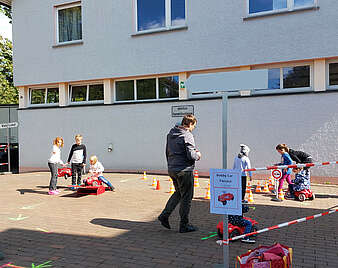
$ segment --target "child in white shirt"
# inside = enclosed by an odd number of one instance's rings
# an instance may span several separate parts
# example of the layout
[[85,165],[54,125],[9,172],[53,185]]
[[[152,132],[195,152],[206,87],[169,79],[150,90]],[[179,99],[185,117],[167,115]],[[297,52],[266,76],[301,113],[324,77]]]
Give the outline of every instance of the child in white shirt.
[[93,176],[97,177],[100,181],[107,185],[111,191],[114,191],[115,188],[112,185],[107,179],[103,177],[102,173],[104,170],[104,168],[102,164],[98,161],[97,156],[94,155],[90,157],[90,166],[89,173]]

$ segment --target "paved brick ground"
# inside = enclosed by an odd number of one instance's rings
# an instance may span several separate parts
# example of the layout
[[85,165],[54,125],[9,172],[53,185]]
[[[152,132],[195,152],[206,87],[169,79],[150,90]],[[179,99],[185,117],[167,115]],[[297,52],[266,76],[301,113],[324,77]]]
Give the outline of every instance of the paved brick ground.
[[[67,187],[69,180],[60,179],[59,184],[61,191],[60,196],[47,196],[49,173],[43,172],[0,176],[0,250],[7,256],[0,265],[11,262],[17,266],[32,267],[32,263],[39,264],[51,260],[54,267],[208,267],[223,261],[222,248],[215,243],[218,238],[200,239],[215,231],[217,222],[220,216],[209,213],[209,202],[203,199],[206,191],[207,179],[200,179],[201,188],[196,189],[191,212],[191,222],[201,228],[198,232],[183,234],[177,233],[179,220],[177,209],[170,219],[173,230],[164,229],[156,219],[169,197],[169,182],[167,176],[158,176],[161,182],[161,191],[156,191],[150,186],[153,176],[149,176],[147,181],[140,180],[141,175],[129,174],[105,174],[118,189],[115,193],[107,192],[99,196],[90,196],[76,197]],[[277,241],[294,248],[294,267],[338,267],[338,212],[315,220],[260,234],[254,246],[235,242],[230,244],[230,263],[233,268],[235,257],[259,245],[270,245]],[[256,219],[261,227],[266,227],[294,219],[319,213],[338,205],[338,185],[312,185],[317,197],[314,201],[299,202],[290,200],[279,203],[270,202],[271,196],[264,194],[254,194],[255,207],[247,215]]]

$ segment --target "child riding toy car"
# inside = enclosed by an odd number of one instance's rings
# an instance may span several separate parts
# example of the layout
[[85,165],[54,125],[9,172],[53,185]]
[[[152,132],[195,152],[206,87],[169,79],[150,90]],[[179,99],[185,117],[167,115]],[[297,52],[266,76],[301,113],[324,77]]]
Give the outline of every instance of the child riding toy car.
[[[245,228],[245,226],[239,226],[233,225],[230,223],[228,223],[228,234],[229,238],[234,238],[232,237],[238,236],[244,234]],[[252,225],[251,232],[257,231],[258,229],[257,224],[258,226],[258,222],[252,219],[247,217],[242,217],[246,220],[250,221]],[[220,221],[217,226],[217,232],[220,239],[223,239],[223,221]],[[256,235],[252,235],[253,238]]]

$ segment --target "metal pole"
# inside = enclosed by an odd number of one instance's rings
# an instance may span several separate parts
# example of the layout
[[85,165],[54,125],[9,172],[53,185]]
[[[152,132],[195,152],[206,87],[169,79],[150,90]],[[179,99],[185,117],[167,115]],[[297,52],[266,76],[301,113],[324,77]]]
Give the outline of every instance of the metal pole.
[[8,172],[11,172],[10,157],[10,148],[9,133],[9,127],[7,127],[7,145],[8,153],[7,152],[8,159]]
[[[227,121],[228,113],[228,97],[225,93],[222,97],[222,138],[223,158],[222,156],[223,162],[223,169],[227,169],[227,127],[228,119]],[[225,268],[229,268],[229,248],[228,244],[224,245],[223,246],[223,263]],[[228,239],[228,215],[224,213],[223,218],[223,239],[226,240]]]

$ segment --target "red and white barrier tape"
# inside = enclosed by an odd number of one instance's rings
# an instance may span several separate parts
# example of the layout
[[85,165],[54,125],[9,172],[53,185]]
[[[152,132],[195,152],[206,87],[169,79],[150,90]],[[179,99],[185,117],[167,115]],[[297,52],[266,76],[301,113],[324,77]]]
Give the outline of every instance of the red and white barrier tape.
[[8,165],[8,163],[0,163],[0,166],[4,165]]
[[281,169],[289,168],[304,167],[322,166],[324,166],[334,164],[338,164],[338,161],[333,161],[331,162],[322,162],[314,163],[298,164],[288,165],[270,166],[259,168],[244,169],[243,171],[253,171],[264,170]]
[[336,210],[332,210],[318,214],[295,220],[287,222],[273,226],[266,228],[253,232],[245,234],[231,238],[227,240],[219,240],[215,242],[220,245],[225,244],[227,245],[230,242],[228,241],[232,241],[240,239],[245,237],[248,236],[254,235],[272,230],[280,228],[294,224],[317,218],[322,216],[330,214],[338,211],[338,209],[334,209]]

